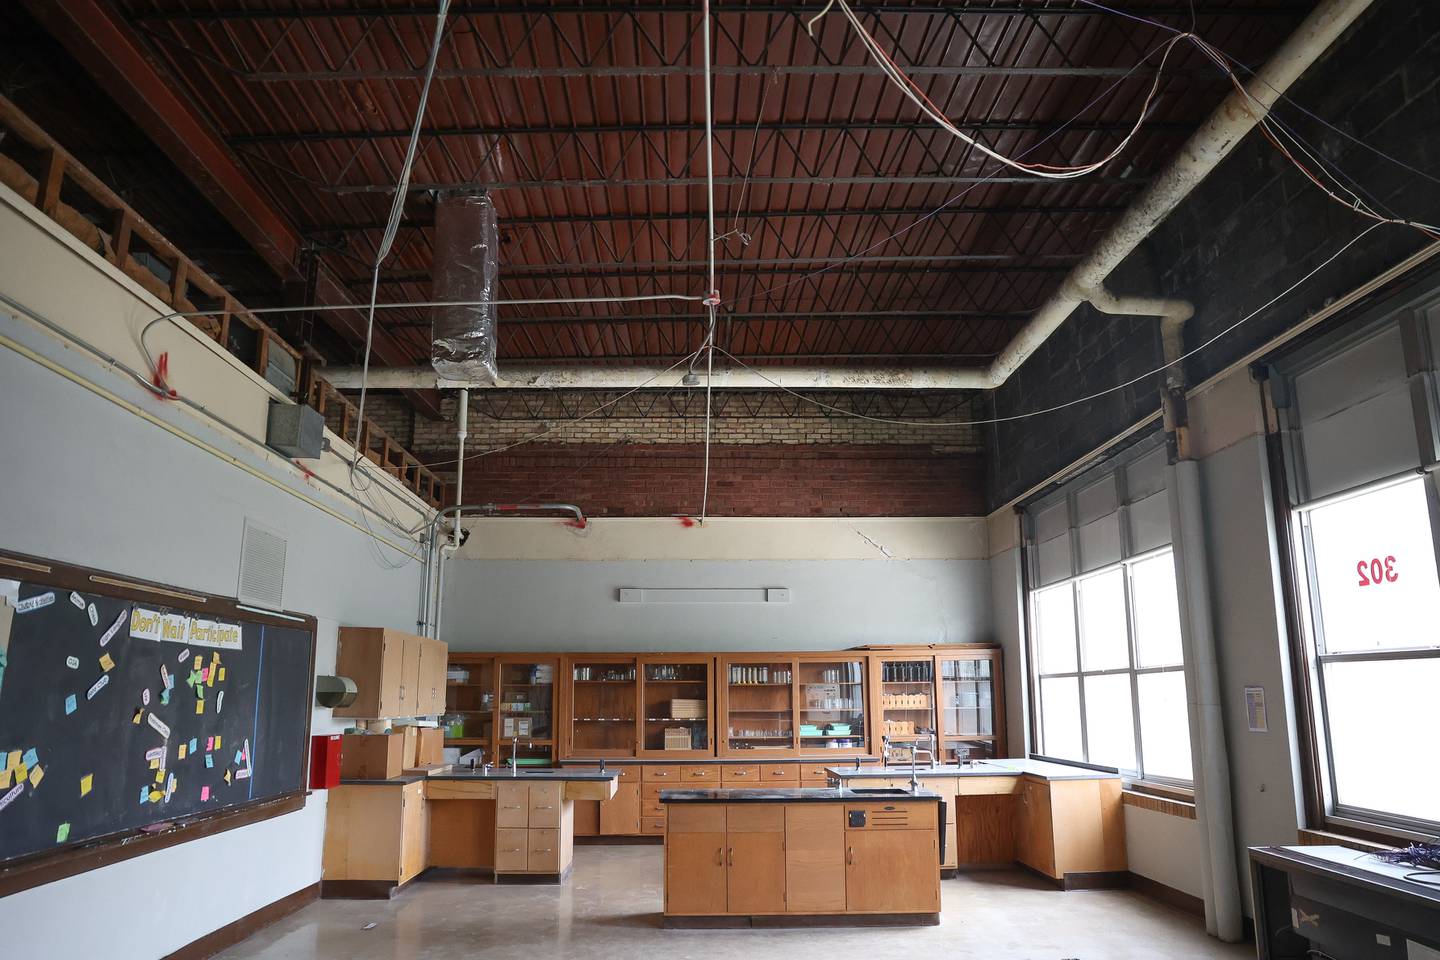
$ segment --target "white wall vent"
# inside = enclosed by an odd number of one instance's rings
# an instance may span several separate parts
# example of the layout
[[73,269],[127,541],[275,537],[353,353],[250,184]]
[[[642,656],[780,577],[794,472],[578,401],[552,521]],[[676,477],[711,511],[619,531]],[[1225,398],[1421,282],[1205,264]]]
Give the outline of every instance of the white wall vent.
[[283,592],[287,547],[287,542],[278,532],[246,517],[244,529],[237,595],[239,602],[273,610],[283,610]]

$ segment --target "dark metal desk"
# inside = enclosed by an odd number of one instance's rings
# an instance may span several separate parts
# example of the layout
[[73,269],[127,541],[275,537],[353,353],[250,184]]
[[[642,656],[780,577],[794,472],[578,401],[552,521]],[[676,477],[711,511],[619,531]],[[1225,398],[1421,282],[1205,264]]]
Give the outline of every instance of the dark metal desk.
[[1312,960],[1316,957],[1333,957],[1337,960],[1440,960],[1440,887],[1404,878],[1417,868],[1388,864],[1367,853],[1337,846],[1251,847],[1249,851],[1258,957],[1262,960]]

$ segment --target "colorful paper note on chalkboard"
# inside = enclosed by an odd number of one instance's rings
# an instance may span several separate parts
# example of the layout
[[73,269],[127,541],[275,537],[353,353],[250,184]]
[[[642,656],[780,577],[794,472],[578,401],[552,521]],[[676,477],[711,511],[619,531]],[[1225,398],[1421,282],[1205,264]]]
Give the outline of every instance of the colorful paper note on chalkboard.
[[75,694],[70,694],[66,696],[64,708],[66,716],[72,714],[77,710],[77,698]]
[[93,787],[93,774],[87,774],[80,779],[80,796],[83,797],[88,795],[91,791]]

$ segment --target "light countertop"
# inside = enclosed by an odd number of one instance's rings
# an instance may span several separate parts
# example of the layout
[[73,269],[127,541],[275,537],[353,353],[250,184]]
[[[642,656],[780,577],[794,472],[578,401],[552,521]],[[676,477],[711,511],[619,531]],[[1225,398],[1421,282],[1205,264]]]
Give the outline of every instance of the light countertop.
[[[977,761],[969,765],[917,766],[915,772],[920,779],[946,777],[1017,776],[1029,775],[1049,780],[1115,779],[1118,774],[1048,761],[1029,759],[1008,758]],[[910,774],[910,767],[904,764],[887,767],[866,766],[857,770],[853,766],[838,765],[826,767],[828,773],[844,780],[866,778],[907,778]]]

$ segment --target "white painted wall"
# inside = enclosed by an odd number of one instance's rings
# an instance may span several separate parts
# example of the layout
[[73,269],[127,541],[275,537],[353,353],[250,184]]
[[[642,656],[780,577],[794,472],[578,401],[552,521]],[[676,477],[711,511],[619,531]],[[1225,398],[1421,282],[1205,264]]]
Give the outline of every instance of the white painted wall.
[[1201,836],[1197,822],[1144,808],[1126,805],[1124,809],[1128,865],[1130,871],[1195,897],[1204,898],[1198,865],[1202,852]]
[[[988,642],[992,640],[985,520],[977,518],[879,520],[753,518],[708,520],[704,528],[684,527],[674,520],[594,520],[583,535],[548,518],[475,520],[465,549],[446,565],[442,635],[456,650],[728,650],[835,649],[870,643]],[[788,587],[788,603],[621,604],[617,593],[621,587]]]
[[[0,445],[6,472],[0,490],[0,547],[221,595],[235,594],[243,520],[249,515],[286,534],[289,544],[284,606],[319,617],[317,670],[333,673],[338,624],[374,624],[413,629],[421,580],[419,564],[411,560],[391,571],[373,559],[355,509],[309,485],[292,466],[205,426],[193,415],[153,399],[141,388],[1,311],[0,378]],[[157,852],[0,899],[0,929],[12,931],[8,944],[47,958],[153,960],[318,880],[326,796],[319,792],[296,813]],[[13,222],[0,223],[0,292],[34,300],[43,291],[56,318],[72,315],[63,296],[67,261],[75,273],[69,287],[95,294],[97,271],[43,236],[18,235]],[[44,275],[19,276],[8,257],[20,242],[52,244]],[[134,295],[115,283],[112,300],[98,299],[76,308],[88,323],[98,323]],[[311,721],[316,733],[340,729],[325,710],[316,710]],[[158,424],[181,431],[215,449],[211,453]],[[263,407],[267,397],[257,387],[248,404]],[[156,418],[158,425],[124,408],[125,402]],[[259,473],[246,473],[225,458],[233,457]],[[74,376],[75,381],[43,365],[47,361]],[[245,398],[237,380],[236,403]]]
[[[837,649],[871,643],[952,643],[991,642],[988,569],[984,560],[914,561],[458,561],[447,567],[442,635],[454,650],[587,650],[592,651]],[[692,604],[619,603],[620,587],[789,587],[789,603],[714,603]]]

